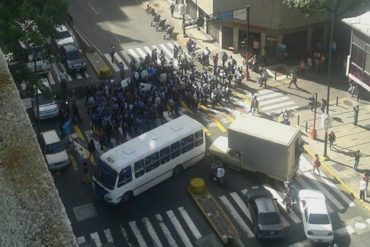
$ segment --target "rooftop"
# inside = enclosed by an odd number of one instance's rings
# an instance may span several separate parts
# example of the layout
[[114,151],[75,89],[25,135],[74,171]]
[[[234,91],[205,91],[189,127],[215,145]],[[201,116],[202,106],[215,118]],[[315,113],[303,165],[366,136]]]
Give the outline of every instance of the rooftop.
[[347,18],[342,19],[342,21],[352,27],[352,28],[361,32],[367,36],[370,37],[370,11],[368,11],[361,15],[355,17]]

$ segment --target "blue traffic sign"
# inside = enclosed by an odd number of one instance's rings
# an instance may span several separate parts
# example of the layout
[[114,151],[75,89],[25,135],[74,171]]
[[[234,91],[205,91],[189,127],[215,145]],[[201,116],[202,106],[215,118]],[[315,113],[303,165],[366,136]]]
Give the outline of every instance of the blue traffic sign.
[[222,21],[231,20],[232,18],[232,11],[228,11],[230,12],[226,12],[218,14],[217,19],[218,21]]

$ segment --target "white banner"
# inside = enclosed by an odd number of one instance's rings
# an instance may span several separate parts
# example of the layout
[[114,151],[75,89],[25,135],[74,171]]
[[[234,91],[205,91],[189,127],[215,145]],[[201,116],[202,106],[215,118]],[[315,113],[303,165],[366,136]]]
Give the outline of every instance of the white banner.
[[233,11],[233,19],[244,21],[246,21],[246,8],[242,8],[244,9],[234,10]]

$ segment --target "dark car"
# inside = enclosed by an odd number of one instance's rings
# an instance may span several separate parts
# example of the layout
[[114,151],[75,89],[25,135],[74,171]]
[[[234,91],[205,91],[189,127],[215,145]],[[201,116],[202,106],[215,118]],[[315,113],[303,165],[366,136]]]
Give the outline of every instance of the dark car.
[[278,211],[277,205],[275,200],[270,193],[270,192],[262,188],[256,188],[247,191],[247,204],[250,211],[254,227],[254,231],[257,238],[264,239],[270,239],[281,238],[285,237],[286,233],[281,221],[280,215]]
[[72,45],[63,45],[61,48],[61,53],[63,61],[66,67],[68,73],[72,73],[73,74],[77,72],[82,72],[86,70],[86,64],[82,57],[80,52],[78,48],[76,46]]

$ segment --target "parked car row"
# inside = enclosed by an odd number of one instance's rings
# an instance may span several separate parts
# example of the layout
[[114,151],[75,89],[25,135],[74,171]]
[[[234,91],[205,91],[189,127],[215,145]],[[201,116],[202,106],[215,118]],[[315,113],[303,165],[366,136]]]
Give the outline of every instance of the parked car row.
[[[329,213],[327,207],[325,197],[321,191],[304,189],[299,191],[298,196],[298,201],[302,219],[304,231],[307,239],[313,242],[320,243],[331,243],[334,238],[334,234]],[[246,197],[247,197],[246,203],[251,214],[252,222],[254,226],[254,232],[257,238],[262,239],[271,239],[284,238],[286,235],[286,231],[282,223],[280,213],[279,213],[276,201],[268,190],[261,188],[254,188],[247,191]]]

